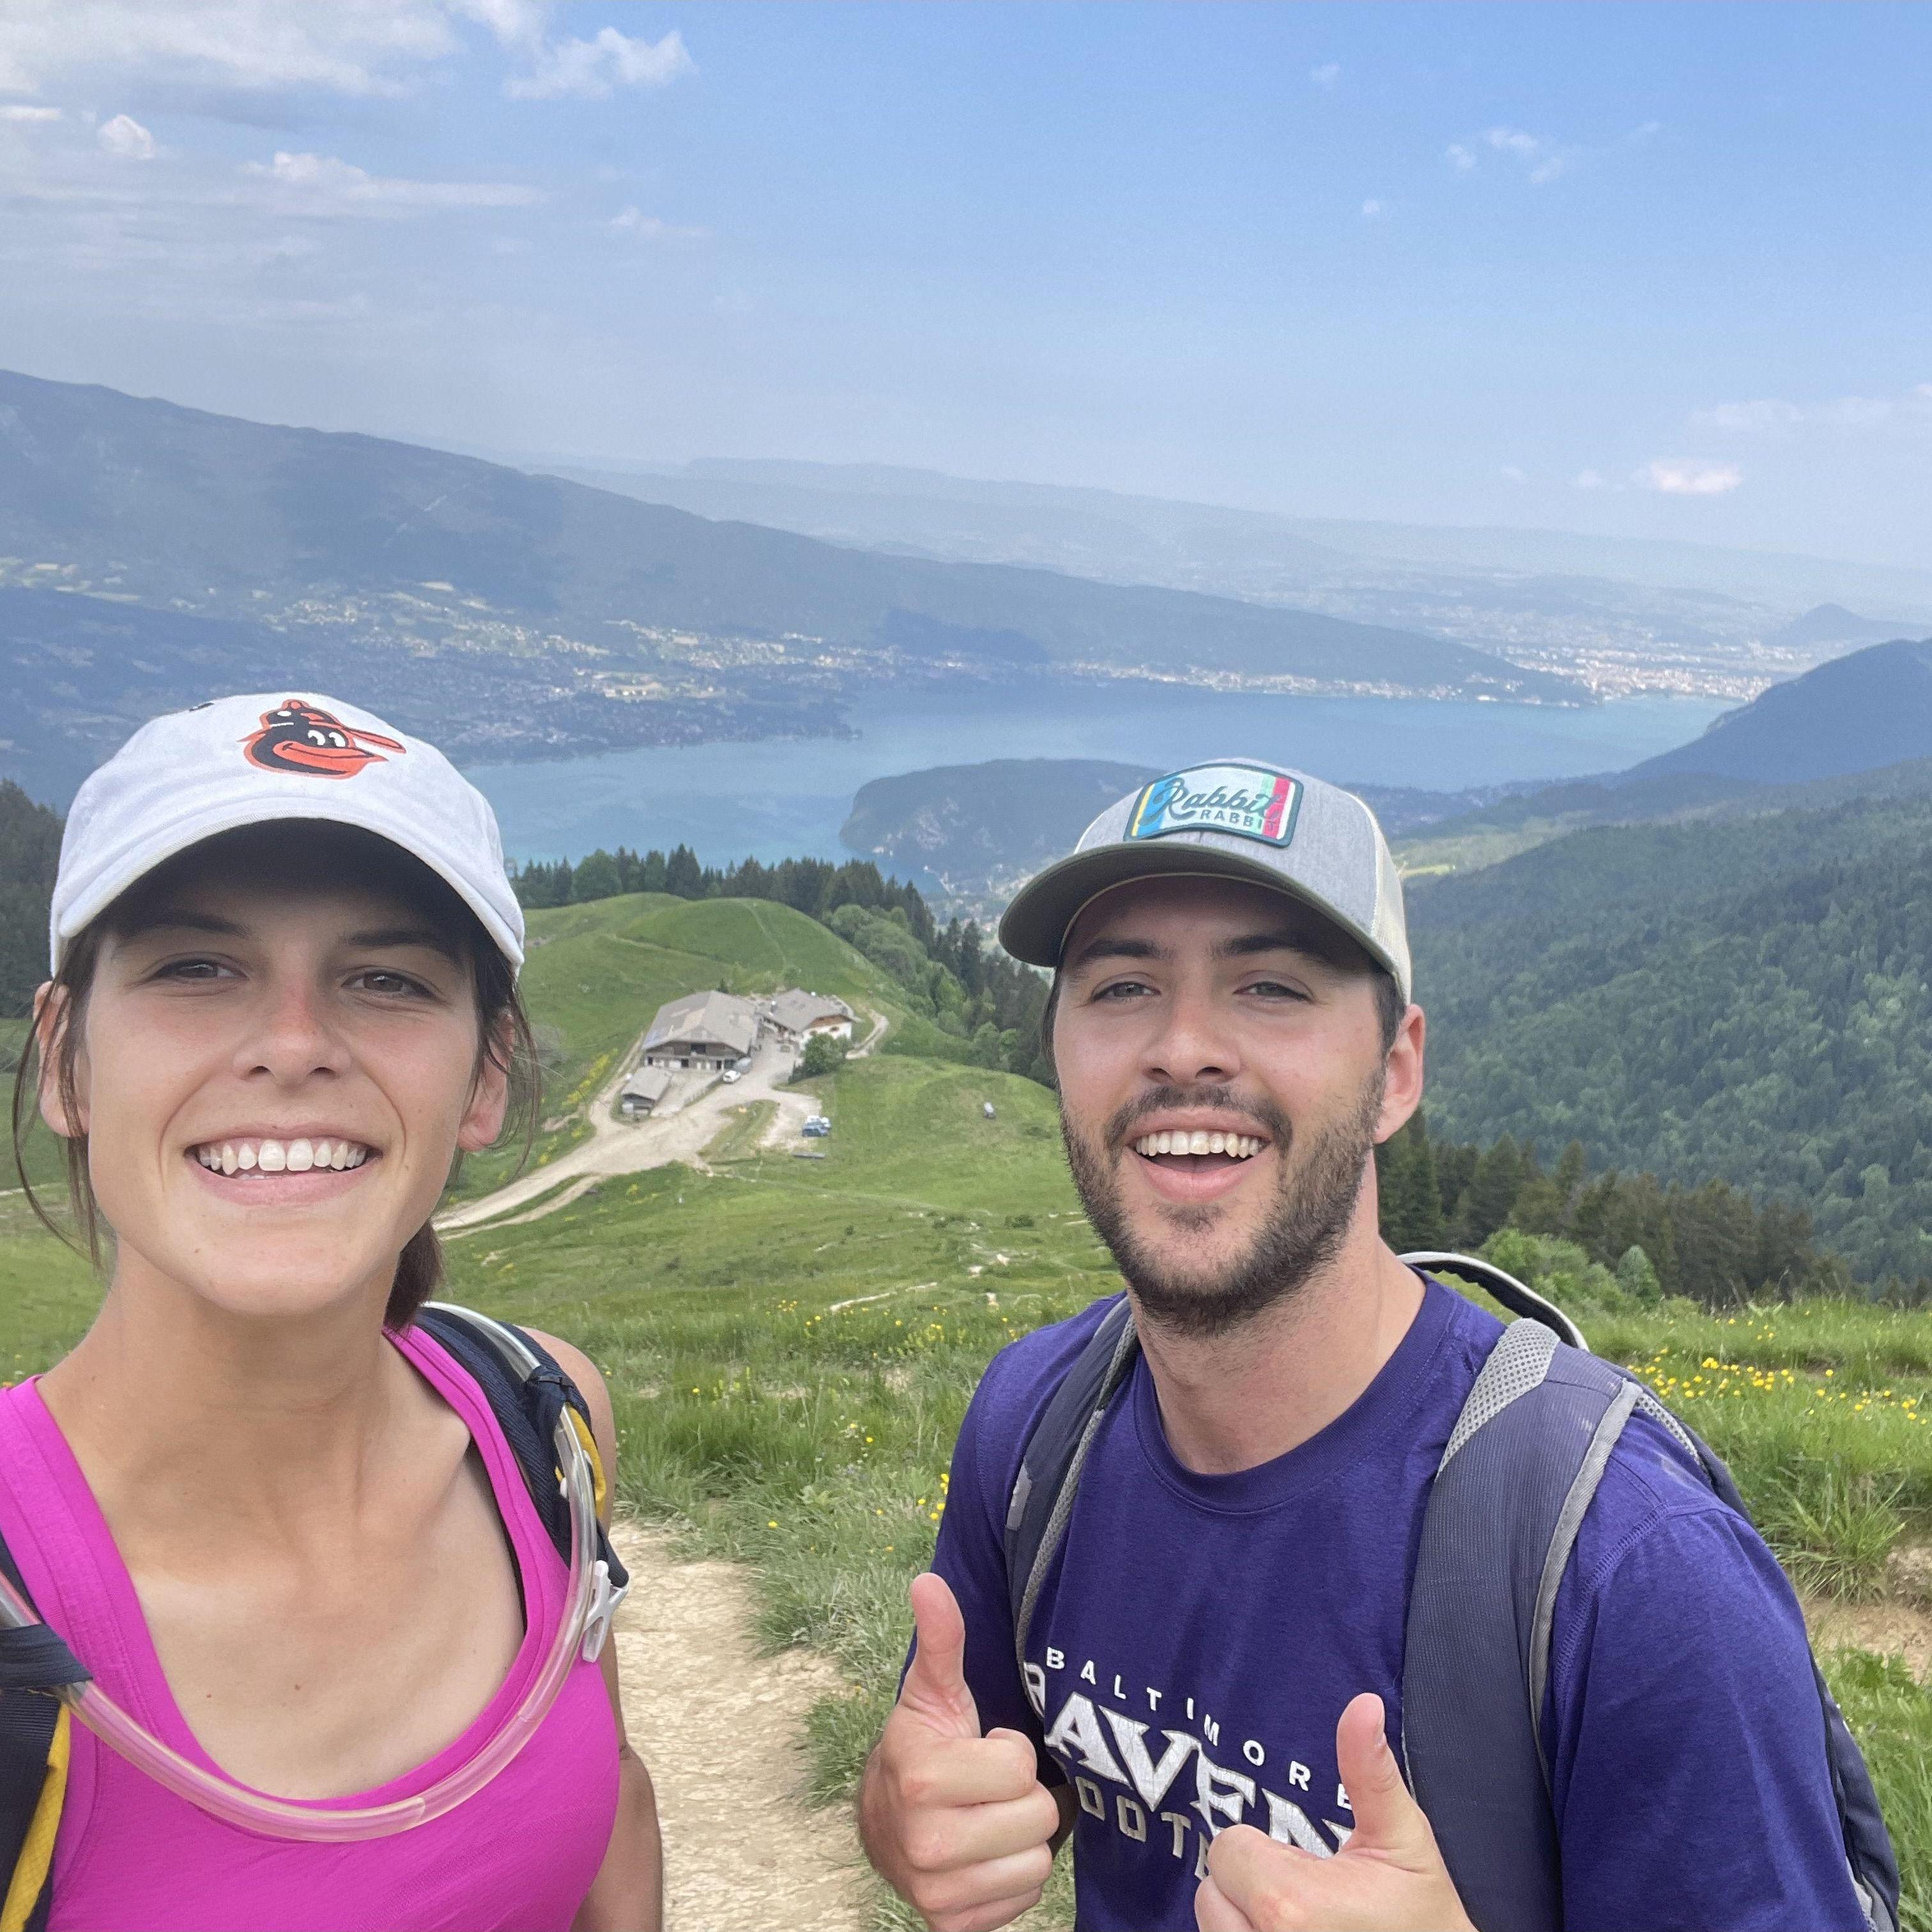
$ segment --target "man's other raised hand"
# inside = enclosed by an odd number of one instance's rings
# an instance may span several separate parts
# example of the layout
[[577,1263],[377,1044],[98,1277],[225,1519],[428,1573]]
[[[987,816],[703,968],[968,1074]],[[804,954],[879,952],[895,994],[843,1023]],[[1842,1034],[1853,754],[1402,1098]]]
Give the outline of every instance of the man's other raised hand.
[[1337,1766],[1352,1804],[1355,1828],[1338,1853],[1327,1858],[1271,1840],[1250,1826],[1232,1826],[1217,1834],[1208,1852],[1209,1874],[1196,1894],[1198,1932],[1474,1932],[1444,1864],[1428,1820],[1409,1792],[1387,1742],[1380,1697],[1365,1693],[1350,1701],[1337,1724]]
[[1064,1821],[1060,1805],[1038,1778],[1034,1746],[1022,1733],[999,1727],[982,1736],[975,1702],[964,1676],[964,1620],[945,1580],[929,1572],[914,1580],[910,1590],[917,1647],[896,1705],[867,1767],[860,1798],[860,1830],[874,1865],[926,1918],[933,1932],[987,1932],[1004,1925],[1038,1901],[1052,1867],[1053,1841]]

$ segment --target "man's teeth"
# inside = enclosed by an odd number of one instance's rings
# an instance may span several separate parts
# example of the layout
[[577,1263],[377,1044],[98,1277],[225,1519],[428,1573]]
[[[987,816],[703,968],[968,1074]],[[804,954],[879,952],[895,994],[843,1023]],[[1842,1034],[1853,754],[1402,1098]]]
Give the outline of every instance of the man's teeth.
[[370,1150],[364,1145],[339,1139],[299,1138],[285,1142],[267,1139],[204,1144],[194,1150],[195,1157],[208,1170],[232,1176],[238,1172],[298,1173],[325,1168],[340,1171],[361,1166],[368,1159]]
[[1132,1143],[1135,1150],[1142,1155],[1223,1154],[1239,1160],[1251,1158],[1266,1144],[1262,1138],[1216,1131],[1195,1130],[1158,1132],[1143,1136]]

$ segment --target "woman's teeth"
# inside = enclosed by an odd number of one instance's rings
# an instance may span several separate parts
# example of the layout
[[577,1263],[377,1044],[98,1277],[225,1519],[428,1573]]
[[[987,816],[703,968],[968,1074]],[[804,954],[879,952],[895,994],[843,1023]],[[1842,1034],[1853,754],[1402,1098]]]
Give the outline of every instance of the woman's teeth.
[[371,1150],[364,1145],[342,1140],[296,1138],[286,1142],[266,1139],[204,1144],[194,1150],[194,1157],[208,1170],[232,1176],[238,1172],[298,1173],[326,1168],[343,1170],[361,1166]]
[[1250,1158],[1259,1152],[1266,1142],[1258,1138],[1214,1131],[1162,1132],[1143,1136],[1132,1144],[1136,1152],[1148,1157],[1162,1154],[1224,1154],[1239,1160]]

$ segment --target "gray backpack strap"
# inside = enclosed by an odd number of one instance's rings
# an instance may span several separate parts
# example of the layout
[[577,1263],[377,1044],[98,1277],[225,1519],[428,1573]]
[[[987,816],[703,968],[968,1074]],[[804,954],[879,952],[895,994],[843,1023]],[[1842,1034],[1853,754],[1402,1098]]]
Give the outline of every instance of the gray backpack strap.
[[1411,1788],[1432,1824],[1466,1908],[1482,1932],[1559,1932],[1563,1922],[1559,1859],[1539,1724],[1555,1598],[1582,1520],[1638,1394],[1634,1384],[1610,1366],[1559,1343],[1552,1329],[1530,1317],[1510,1325],[1480,1370],[1444,1453],[1427,1504],[1407,1618],[1402,1703],[1402,1748]]
[[1130,1304],[1122,1294],[1097,1327],[1056,1390],[1025,1443],[1010,1501],[1004,1532],[1004,1547],[1016,1659],[1024,1682],[1028,1636],[1041,1588],[1065,1533],[1082,1468],[1109,1404],[1130,1372],[1138,1351]]
[[[1445,1448],[1426,1508],[1406,1632],[1402,1739],[1406,1773],[1471,1918],[1482,1932],[1560,1932],[1564,1924],[1560,1860],[1540,1727],[1556,1599],[1585,1516],[1629,1416],[1640,1412],[1667,1431],[1721,1501],[1750,1520],[1724,1464],[1628,1372],[1559,1342],[1535,1316],[1510,1325],[1480,1372]],[[1850,1870],[1872,1932],[1896,1932],[1899,1884],[1896,1861],[1863,1758],[1814,1663],[1827,1754]]]

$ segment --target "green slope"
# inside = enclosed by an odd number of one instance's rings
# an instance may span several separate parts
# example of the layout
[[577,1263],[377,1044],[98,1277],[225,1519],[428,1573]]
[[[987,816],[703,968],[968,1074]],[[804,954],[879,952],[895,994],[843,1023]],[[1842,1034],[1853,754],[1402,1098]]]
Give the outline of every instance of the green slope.
[[1419,996],[1431,1016],[1430,1118],[1443,1131],[1485,1141],[1504,1131],[1552,1148],[1580,1138],[1595,1164],[1650,1169],[1693,1185],[1718,1176],[1810,1210],[1821,1245],[1844,1256],[1864,1279],[1932,1277],[1932,800],[1902,798],[1717,824],[1598,829],[1576,834],[1468,877],[1420,886],[1410,896]]

